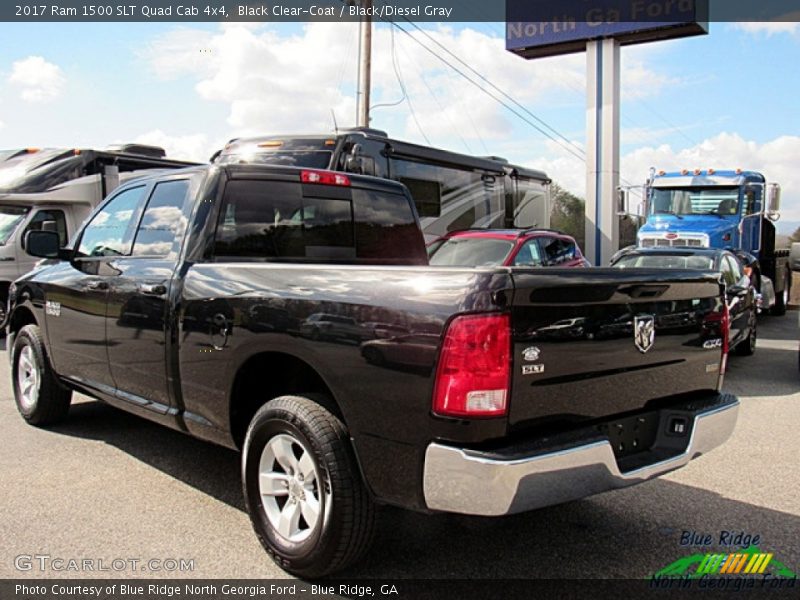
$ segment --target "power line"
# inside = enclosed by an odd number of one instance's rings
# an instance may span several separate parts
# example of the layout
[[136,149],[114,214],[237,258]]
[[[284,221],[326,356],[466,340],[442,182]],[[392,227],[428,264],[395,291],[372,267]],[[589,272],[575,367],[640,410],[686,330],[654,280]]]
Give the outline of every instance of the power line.
[[[377,108],[384,107],[389,107],[396,106],[402,103],[407,99],[407,95],[401,84],[401,91],[403,92],[403,96],[396,102],[388,103],[377,104],[370,108],[370,110]],[[395,43],[394,30],[390,28],[391,35],[391,39],[392,61],[394,67],[395,61]],[[395,69],[395,73],[397,76],[397,72]]]
[[[474,152],[455,124],[451,115],[442,104],[437,95],[436,95],[426,79],[421,68],[416,72],[420,79],[439,108],[441,114],[446,117],[458,137],[470,155]],[[391,28],[393,47],[394,52],[394,29]],[[404,52],[407,58],[409,58],[408,54]]]
[[438,46],[463,65],[483,81],[490,86],[508,100],[514,104],[539,123],[568,144],[577,149],[580,153],[585,154],[583,149],[535,114],[526,107],[463,60],[418,25],[404,17],[405,20]]
[[438,54],[419,40],[408,31],[397,23],[392,21],[386,21],[407,35],[427,51],[494,100],[503,106],[510,112],[538,131],[543,135],[560,146],[565,150],[583,162],[586,158],[577,152],[570,145],[566,145],[558,139],[522,114],[516,109],[488,90],[446,59]]
[[[584,150],[532,112],[472,67],[417,25],[409,20],[404,18],[408,22],[425,36],[467,68],[478,77],[502,95],[507,98],[527,114],[555,134],[558,139],[521,114],[514,108],[487,90],[457,67],[420,41],[407,30],[394,21],[388,21],[388,23],[403,32],[427,51],[512,113],[578,159],[585,162],[586,154]],[[634,189],[636,184],[620,176],[620,181]],[[643,197],[639,191],[632,189],[630,190],[638,196]],[[423,133],[426,140],[430,143]]]
[[397,60],[394,43],[394,32],[391,28],[392,42],[393,40],[392,49],[392,62],[394,71],[409,108],[412,117],[419,131],[429,146],[431,143],[420,124],[413,107],[413,104],[403,81],[401,71]]

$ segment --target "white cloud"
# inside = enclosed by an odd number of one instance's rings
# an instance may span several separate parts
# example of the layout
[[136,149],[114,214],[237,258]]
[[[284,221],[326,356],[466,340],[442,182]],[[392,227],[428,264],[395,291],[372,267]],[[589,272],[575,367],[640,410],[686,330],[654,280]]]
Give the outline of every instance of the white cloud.
[[[274,28],[227,25],[209,37],[209,32],[180,28],[153,40],[143,54],[159,77],[167,79],[194,77],[197,94],[207,101],[224,103],[229,107],[228,122],[234,135],[331,131],[333,109],[341,127],[354,122],[357,39],[357,24],[311,23],[298,33],[282,36]],[[478,87],[501,97],[465,65],[471,66],[536,114],[570,105],[582,107],[585,97],[585,58],[581,54],[527,62],[504,50],[504,39],[468,28],[456,30],[444,26],[423,32],[407,26],[412,37],[395,30],[394,41],[389,27],[377,27],[374,32],[372,104],[392,103],[403,97],[395,66],[399,69],[416,115],[412,115],[406,102],[391,108],[375,108],[372,125],[391,129],[394,136],[421,140],[420,127],[434,144],[444,138],[460,138],[467,144],[475,140],[505,140],[521,126],[520,121]],[[626,59],[623,93],[628,98],[654,94],[677,81],[650,69],[640,57]],[[473,85],[414,40],[424,44],[480,85]],[[442,48],[450,50],[459,60]]]
[[[137,143],[158,146],[164,148],[168,157],[178,160],[185,160],[201,162],[206,162],[215,151],[221,148],[227,140],[210,140],[206,134],[170,135],[159,129],[155,129],[135,137],[134,142]],[[116,143],[122,143],[119,139]]]
[[[341,25],[337,28],[318,24],[309,24],[302,35],[280,36],[270,29],[229,25],[210,37],[208,33],[187,29],[178,29],[153,41],[145,53],[157,75],[167,79],[182,76],[196,77],[195,91],[205,100],[226,103],[229,107],[228,122],[236,135],[276,132],[296,132],[327,131],[333,128],[331,108],[335,110],[341,122],[344,115],[353,113],[352,98],[344,93],[338,76],[341,71],[342,55],[347,49],[347,43],[356,33],[355,26]],[[343,27],[351,27],[344,36]]]
[[26,101],[33,102],[49,102],[59,97],[66,83],[66,79],[60,67],[47,61],[42,56],[30,56],[12,64],[12,71],[7,80],[10,84],[20,89],[21,98]]
[[[735,28],[751,34],[764,35],[768,37],[778,34],[789,34],[793,35],[800,32],[800,23],[788,21],[756,22],[743,22],[734,24]],[[795,13],[795,18],[800,17],[800,13]]]
[[[732,169],[740,168],[762,172],[770,182],[780,183],[782,187],[782,215],[785,220],[800,220],[800,173],[796,166],[796,157],[800,155],[800,136],[782,136],[762,144],[747,140],[735,133],[722,133],[685,149],[675,149],[668,145],[641,147],[621,157],[621,177],[635,184],[643,183],[651,167],[667,170],[693,169],[698,168]],[[585,165],[555,144],[549,144],[546,158],[530,161],[529,166],[544,169],[556,181],[569,190],[581,196],[585,196]]]

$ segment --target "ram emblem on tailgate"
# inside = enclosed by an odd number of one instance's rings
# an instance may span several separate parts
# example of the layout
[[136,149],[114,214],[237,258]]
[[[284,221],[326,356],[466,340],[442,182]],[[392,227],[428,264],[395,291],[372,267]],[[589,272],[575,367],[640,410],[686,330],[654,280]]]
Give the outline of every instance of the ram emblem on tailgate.
[[646,353],[651,349],[654,344],[655,330],[655,323],[654,316],[650,315],[642,315],[634,318],[634,339],[637,349],[642,353]]

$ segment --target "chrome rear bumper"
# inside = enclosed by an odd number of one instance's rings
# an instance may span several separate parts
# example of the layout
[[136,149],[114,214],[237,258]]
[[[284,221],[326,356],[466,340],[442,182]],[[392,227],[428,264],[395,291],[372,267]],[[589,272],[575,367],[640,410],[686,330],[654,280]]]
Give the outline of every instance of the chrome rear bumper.
[[504,460],[479,452],[433,443],[426,450],[423,481],[425,502],[430,510],[489,516],[511,514],[570,501],[598,493],[639,483],[684,466],[691,460],[722,444],[731,436],[737,420],[739,403],[734,396],[722,395],[717,407],[693,412],[691,432],[683,450],[668,458],[625,472],[620,470],[611,445],[608,440],[579,444],[537,453],[533,456]]

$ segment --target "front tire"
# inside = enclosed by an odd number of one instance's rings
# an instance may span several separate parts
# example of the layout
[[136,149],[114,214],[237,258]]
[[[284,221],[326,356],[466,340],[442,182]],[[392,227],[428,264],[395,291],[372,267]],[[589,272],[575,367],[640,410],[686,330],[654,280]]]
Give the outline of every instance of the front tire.
[[345,568],[360,558],[370,543],[374,527],[374,506],[362,481],[349,441],[347,430],[341,420],[311,398],[302,396],[282,396],[267,403],[256,413],[247,431],[242,458],[242,476],[246,506],[256,533],[265,549],[280,567],[295,575],[311,578],[320,577]]
[[60,385],[49,363],[39,327],[32,324],[22,328],[15,339],[13,348],[12,373],[15,400],[19,412],[28,423],[38,426],[44,426],[58,423],[66,418],[71,401],[72,392]]

